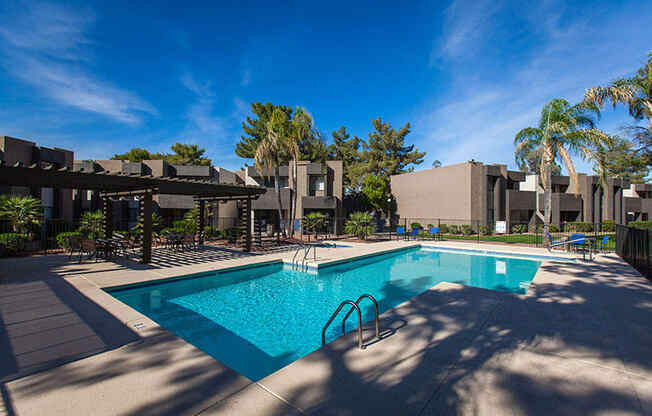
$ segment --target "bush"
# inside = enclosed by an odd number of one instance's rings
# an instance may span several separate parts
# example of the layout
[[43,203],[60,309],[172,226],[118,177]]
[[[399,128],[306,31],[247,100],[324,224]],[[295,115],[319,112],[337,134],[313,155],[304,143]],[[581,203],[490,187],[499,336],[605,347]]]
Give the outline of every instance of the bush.
[[565,224],[565,231],[568,232],[589,232],[593,231],[593,224],[589,222],[569,222]]
[[69,237],[77,238],[81,238],[82,237],[82,233],[78,232],[63,232],[58,234],[57,234],[56,238],[57,246],[60,248],[65,249],[69,249],[71,248],[69,244]]
[[411,229],[421,229],[422,227],[422,225],[418,222],[414,222],[410,224]]
[[521,234],[525,233],[526,232],[528,228],[527,225],[523,224],[517,224],[513,226],[512,227],[512,233]]
[[490,235],[492,234],[492,230],[490,226],[484,225],[480,225],[479,228],[479,234],[482,235]]
[[627,225],[634,228],[641,229],[648,229],[652,228],[652,221],[632,221],[627,224]]
[[449,228],[447,224],[440,224],[439,229],[440,227],[440,231],[442,234],[446,234],[449,233]]
[[25,243],[27,239],[24,234],[12,233],[4,233],[0,235],[0,246],[4,246],[8,255],[13,255],[23,251],[25,247]]
[[189,234],[194,235],[197,229],[197,225],[195,221],[191,219],[185,219],[183,220],[173,221],[173,228],[174,230],[184,234]]
[[472,228],[471,225],[465,224],[461,226],[461,230],[464,235],[471,235],[474,233]]
[[452,225],[448,226],[448,229],[451,234],[460,234],[461,232],[460,227],[457,225]]
[[327,218],[325,214],[318,212],[314,212],[309,214],[308,214],[302,218],[302,224],[303,228],[306,232],[311,233],[326,232]]
[[606,220],[602,222],[601,227],[601,231],[604,232],[615,232],[615,224],[613,220]]
[[[554,224],[550,224],[549,229],[550,232],[559,232],[560,230],[558,226]],[[538,224],[536,230],[538,233],[542,233],[544,228],[543,224]]]
[[229,242],[234,243],[240,238],[241,233],[241,229],[237,227],[233,227],[225,230],[224,231],[224,236]]
[[369,235],[373,233],[376,229],[373,219],[369,214],[361,212],[355,212],[350,215],[348,220],[345,225],[344,229],[346,233],[352,234],[356,235],[359,239],[363,240]]
[[89,238],[94,239],[98,238],[103,236],[102,228],[103,222],[103,216],[102,211],[99,210],[95,211],[90,211],[84,212],[80,221],[80,226],[78,232]]

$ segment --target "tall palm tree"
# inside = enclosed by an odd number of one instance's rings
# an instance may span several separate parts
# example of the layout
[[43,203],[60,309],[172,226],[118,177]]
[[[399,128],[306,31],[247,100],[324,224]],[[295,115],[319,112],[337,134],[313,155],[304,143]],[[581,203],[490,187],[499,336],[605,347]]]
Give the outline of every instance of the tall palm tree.
[[636,126],[630,126],[629,129],[634,139],[649,153],[652,145],[652,51],[648,56],[648,61],[630,78],[625,77],[617,79],[605,86],[600,86],[592,88],[586,91],[584,101],[601,108],[608,102],[615,108],[618,104],[622,104],[626,105],[631,116],[637,121],[648,120],[648,127]]
[[582,104],[571,106],[565,99],[552,99],[542,110],[540,119],[537,127],[528,127],[517,133],[514,140],[516,161],[519,166],[526,162],[522,158],[530,151],[538,149],[542,150],[541,167],[541,181],[544,187],[544,231],[548,232],[551,220],[552,186],[551,171],[556,159],[559,157],[568,171],[571,181],[570,186],[573,193],[577,194],[579,190],[578,176],[571,158],[570,153],[584,155],[583,149],[599,139],[599,135],[590,133],[594,131],[594,121],[591,113],[596,110],[590,106]]
[[[287,153],[287,144],[288,122],[287,115],[279,109],[274,110],[269,120],[266,124],[266,134],[262,140],[258,143],[254,157],[254,163],[259,174],[263,175],[263,167],[267,168],[267,177],[271,176],[271,172],[273,169],[274,177],[274,186],[277,197],[279,222],[283,220],[283,213],[282,200],[280,190],[280,167]],[[285,228],[281,227],[284,235],[286,231]]]
[[313,124],[312,117],[303,109],[298,106],[290,123],[291,125],[291,133],[288,138],[286,145],[288,151],[293,159],[292,168],[292,193],[291,220],[289,225],[290,235],[293,236],[294,232],[294,222],[296,217],[297,197],[297,163],[300,157],[300,146],[302,142],[308,138],[311,132]]

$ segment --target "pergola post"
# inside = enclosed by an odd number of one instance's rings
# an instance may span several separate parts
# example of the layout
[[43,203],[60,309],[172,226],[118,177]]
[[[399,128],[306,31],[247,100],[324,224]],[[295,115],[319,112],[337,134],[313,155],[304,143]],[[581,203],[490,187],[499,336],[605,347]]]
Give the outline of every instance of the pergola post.
[[252,197],[248,196],[245,202],[246,216],[246,246],[245,250],[250,253],[252,246],[252,226],[251,219],[252,215],[251,214],[251,198]]
[[205,201],[201,199],[198,203],[198,210],[199,210],[197,219],[198,239],[198,244],[203,246],[204,240],[205,217]]
[[113,225],[112,204],[110,197],[103,196],[103,205],[102,209],[103,213],[103,220],[102,225],[103,231],[105,238],[112,238]]
[[152,191],[147,189],[140,199],[140,221],[142,225],[142,244],[141,263],[146,264],[151,263],[152,249]]

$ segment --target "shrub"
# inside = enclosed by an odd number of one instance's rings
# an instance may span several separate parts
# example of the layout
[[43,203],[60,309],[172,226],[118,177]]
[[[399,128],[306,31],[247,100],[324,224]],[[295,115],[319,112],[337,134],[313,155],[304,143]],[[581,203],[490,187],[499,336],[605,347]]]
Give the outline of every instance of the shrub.
[[80,221],[80,226],[78,232],[92,239],[95,239],[102,236],[102,232],[103,216],[101,210],[91,211],[84,212]]
[[316,233],[320,232],[324,232],[326,227],[327,221],[327,217],[325,214],[318,212],[313,212],[303,217],[302,222],[303,229],[308,232]]
[[0,235],[0,245],[5,247],[8,255],[13,255],[24,250],[27,238],[24,234],[12,233],[4,233]]
[[344,229],[346,233],[352,234],[356,235],[359,239],[364,240],[366,237],[374,232],[376,228],[375,224],[373,222],[373,218],[369,214],[361,212],[355,212],[350,215],[348,220],[345,225]]
[[[560,230],[558,226],[554,224],[550,224],[549,229],[550,232],[559,232]],[[538,233],[542,233],[544,228],[543,224],[538,224],[536,230]]]
[[40,220],[43,210],[40,200],[30,196],[23,197],[21,196],[12,196],[0,198],[0,217],[8,219],[12,225],[14,233],[31,233],[33,226],[40,224]]
[[464,235],[471,235],[473,234],[473,230],[471,226],[472,225],[465,224],[461,226],[461,230]]
[[440,232],[443,234],[449,233],[449,228],[447,224],[440,224],[439,229],[440,227]]
[[461,232],[460,227],[457,225],[452,225],[448,226],[448,229],[451,234],[460,234]]
[[480,225],[479,228],[479,234],[482,235],[490,235],[492,234],[492,230],[490,226],[484,225]]
[[241,233],[241,229],[237,227],[234,227],[224,230],[224,234],[226,239],[228,239],[229,242],[233,243],[237,241],[240,237]]
[[211,226],[208,226],[204,228],[204,233],[206,238],[213,238],[217,237],[220,233],[215,227]]
[[565,224],[565,231],[570,232],[589,232],[593,231],[593,224],[589,222],[569,222]]
[[197,225],[195,221],[191,219],[186,219],[182,220],[173,221],[172,225],[174,230],[181,233],[186,234],[190,234],[194,235],[197,229]]
[[615,224],[613,220],[606,220],[602,222],[601,227],[601,231],[604,232],[614,232],[615,230]]
[[79,232],[64,232],[57,234],[56,238],[57,246],[63,249],[70,249],[69,238],[70,237],[77,238],[81,238],[82,234]]
[[648,229],[652,228],[652,221],[632,221],[627,224],[627,225],[634,228],[641,229]]
[[512,227],[512,233],[522,234],[526,232],[528,228],[527,225],[523,224],[517,224],[513,226]]
[[414,222],[410,224],[411,229],[421,229],[422,227],[422,225],[418,222]]

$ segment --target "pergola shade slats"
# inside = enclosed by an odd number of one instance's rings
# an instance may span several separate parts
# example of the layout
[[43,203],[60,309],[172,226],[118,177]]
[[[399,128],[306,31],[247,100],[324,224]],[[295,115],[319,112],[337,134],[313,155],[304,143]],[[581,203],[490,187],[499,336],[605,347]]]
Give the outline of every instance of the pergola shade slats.
[[[151,258],[151,199],[153,194],[165,194],[193,196],[197,202],[205,203],[209,201],[228,200],[245,200],[250,208],[251,199],[255,199],[266,192],[265,188],[253,186],[240,186],[188,179],[170,178],[134,175],[120,172],[92,172],[74,171],[68,168],[55,169],[51,166],[42,168],[35,164],[28,167],[19,162],[10,166],[0,160],[0,185],[40,188],[56,188],[100,191],[102,196],[105,200],[112,196],[125,195],[141,195],[145,197],[141,203],[141,216],[146,215],[140,220],[144,226],[141,262],[148,263]],[[247,230],[247,249],[250,249],[251,233],[251,227],[248,219]],[[108,211],[110,204],[105,204],[105,228],[108,227]],[[199,222],[203,227],[204,221],[202,217]],[[199,214],[203,217],[203,209]]]

